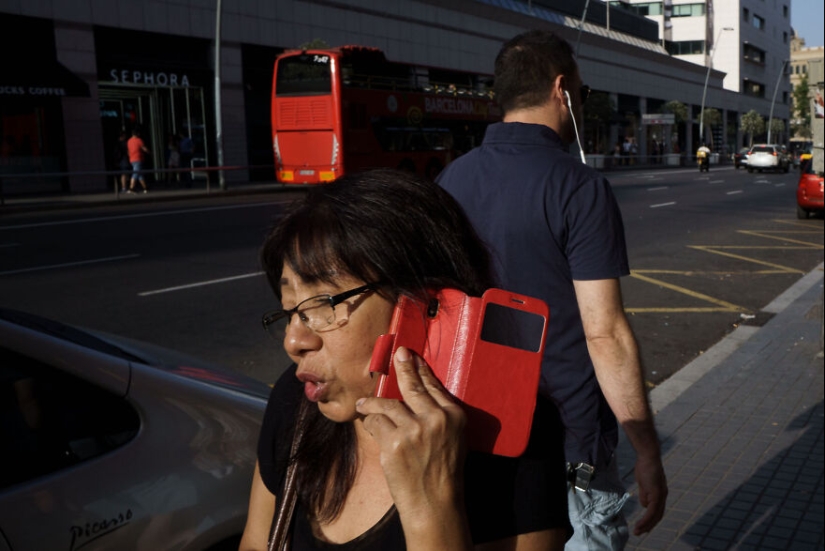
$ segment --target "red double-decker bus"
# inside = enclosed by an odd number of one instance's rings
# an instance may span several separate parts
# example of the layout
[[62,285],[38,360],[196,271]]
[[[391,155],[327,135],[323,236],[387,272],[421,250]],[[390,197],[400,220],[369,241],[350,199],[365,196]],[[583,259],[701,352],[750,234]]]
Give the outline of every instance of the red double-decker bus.
[[392,167],[408,170],[434,178],[452,159],[481,143],[487,125],[500,119],[500,110],[492,98],[490,76],[390,62],[380,49],[358,46],[344,46],[328,49],[288,50],[277,57],[274,68],[271,118],[276,177],[282,183],[311,184],[333,181],[346,173],[377,167]]

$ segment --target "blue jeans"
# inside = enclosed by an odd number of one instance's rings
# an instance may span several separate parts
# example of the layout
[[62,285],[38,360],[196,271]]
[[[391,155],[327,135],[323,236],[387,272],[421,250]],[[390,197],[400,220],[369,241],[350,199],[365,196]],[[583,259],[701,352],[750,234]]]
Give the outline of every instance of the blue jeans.
[[575,489],[572,484],[568,483],[568,500],[569,518],[574,530],[573,537],[565,544],[565,551],[596,551],[609,550],[614,551],[624,549],[629,537],[629,530],[622,508],[629,497],[619,476],[615,457],[608,467],[597,472],[588,490],[584,492]]
[[142,168],[142,162],[132,162],[133,173],[131,177],[132,180],[144,180],[144,176],[141,172]]

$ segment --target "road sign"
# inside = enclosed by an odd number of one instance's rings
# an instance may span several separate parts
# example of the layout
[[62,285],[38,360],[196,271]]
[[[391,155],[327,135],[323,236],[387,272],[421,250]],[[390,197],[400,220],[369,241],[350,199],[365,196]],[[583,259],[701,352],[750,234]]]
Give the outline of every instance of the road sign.
[[649,125],[671,125],[675,124],[675,115],[671,113],[666,114],[642,114],[642,124]]

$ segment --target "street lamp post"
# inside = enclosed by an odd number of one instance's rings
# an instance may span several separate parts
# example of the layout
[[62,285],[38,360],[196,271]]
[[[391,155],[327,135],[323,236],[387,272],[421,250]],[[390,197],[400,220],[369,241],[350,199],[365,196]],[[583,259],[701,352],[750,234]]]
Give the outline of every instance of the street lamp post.
[[788,61],[787,59],[783,61],[776,83],[774,91],[771,105],[770,114],[768,121],[768,126],[767,143],[769,144],[773,143],[771,140],[771,131],[773,116],[774,106],[777,93],[778,89],[781,79],[784,74],[785,67]]
[[700,121],[699,136],[700,144],[704,144],[705,142],[703,134],[705,101],[709,78],[712,67],[713,57],[717,49],[717,44],[723,31],[734,31],[733,27],[721,27],[718,32],[711,50],[711,54],[704,84],[701,107],[700,114]]
[[223,169],[224,164],[223,153],[222,119],[221,98],[221,17],[222,13],[221,0],[217,0],[216,5],[216,17],[214,67],[214,101],[217,155],[219,186],[220,190],[225,190],[225,177]]

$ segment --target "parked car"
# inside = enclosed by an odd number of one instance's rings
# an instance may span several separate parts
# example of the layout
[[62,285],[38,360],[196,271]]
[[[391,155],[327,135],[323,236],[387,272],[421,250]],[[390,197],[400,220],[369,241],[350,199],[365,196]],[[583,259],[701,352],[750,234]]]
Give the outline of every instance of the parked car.
[[807,219],[812,212],[823,212],[825,187],[824,187],[822,174],[817,175],[814,171],[812,160],[807,160],[802,163],[797,189],[797,215],[799,219]]
[[747,167],[748,155],[750,148],[744,147],[739,150],[739,151],[732,154],[732,159],[734,163],[735,169],[739,170],[738,169],[743,167]]
[[0,473],[0,549],[15,551],[55,550],[172,549],[195,551],[237,549],[244,526],[256,456],[257,438],[270,387],[264,383],[158,347],[72,326],[22,312],[0,308],[0,439],[3,451]]
[[790,168],[790,162],[787,156],[782,153],[780,146],[773,144],[760,144],[752,146],[748,154],[748,163],[747,168],[748,172],[768,170],[781,170],[787,173]]

